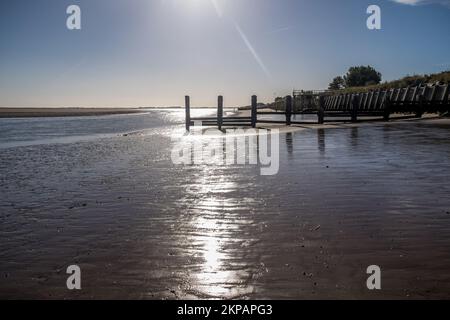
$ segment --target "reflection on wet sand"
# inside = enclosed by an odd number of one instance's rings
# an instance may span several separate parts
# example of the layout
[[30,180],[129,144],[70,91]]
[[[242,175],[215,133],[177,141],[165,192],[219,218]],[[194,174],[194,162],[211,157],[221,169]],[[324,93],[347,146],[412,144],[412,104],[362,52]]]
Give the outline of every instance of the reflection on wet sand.
[[350,138],[350,140],[353,147],[357,147],[359,142],[359,137],[358,132],[359,134],[359,129],[358,127],[354,127],[350,129],[351,140]]
[[323,155],[325,152],[325,129],[321,129],[323,128],[317,130],[317,139],[318,143],[317,143],[320,154]]
[[[253,289],[250,282],[252,275],[253,266],[246,261],[246,248],[253,240],[248,226],[253,226],[255,222],[248,214],[254,210],[257,201],[251,197],[241,198],[235,196],[246,186],[238,185],[236,177],[232,174],[226,174],[227,168],[205,164],[192,167],[195,171],[194,179],[186,188],[186,194],[179,202],[184,203],[190,203],[186,215],[187,221],[185,241],[189,248],[187,254],[196,258],[199,263],[198,267],[192,268],[189,272],[190,292],[196,296],[211,298],[233,298],[244,297],[252,293]],[[218,142],[225,143],[221,138]]]
[[292,157],[293,151],[293,133],[291,132],[287,132],[285,136],[286,145],[286,149],[289,157]]

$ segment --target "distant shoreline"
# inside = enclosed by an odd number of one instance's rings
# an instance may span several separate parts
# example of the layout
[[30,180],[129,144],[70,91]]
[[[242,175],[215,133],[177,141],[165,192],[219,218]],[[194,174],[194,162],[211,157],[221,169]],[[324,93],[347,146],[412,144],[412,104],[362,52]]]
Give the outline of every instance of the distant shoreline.
[[147,112],[143,109],[131,108],[61,108],[0,108],[0,118],[14,118],[37,117],[61,117],[84,116],[93,116],[110,115],[129,114],[140,113]]
[[[90,116],[116,115],[145,113],[152,110],[170,109],[177,110],[184,110],[184,107],[152,107],[130,108],[66,108],[62,107],[50,108],[17,107],[16,107],[0,107],[0,118],[23,118],[46,117],[67,117]],[[208,107],[199,107],[191,109],[212,109]],[[224,108],[226,109],[236,109],[238,108]]]

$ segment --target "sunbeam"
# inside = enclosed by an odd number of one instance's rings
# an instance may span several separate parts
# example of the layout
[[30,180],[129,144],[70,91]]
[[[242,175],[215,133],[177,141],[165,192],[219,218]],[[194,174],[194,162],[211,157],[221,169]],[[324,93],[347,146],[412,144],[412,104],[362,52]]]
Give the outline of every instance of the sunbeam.
[[250,42],[245,34],[242,30],[237,22],[234,22],[235,27],[250,52],[253,56],[254,58],[268,78],[271,78],[271,75],[269,71],[260,57]]
[[217,14],[219,18],[222,18],[223,13],[222,10],[221,6],[219,5],[218,0],[210,0],[215,9]]

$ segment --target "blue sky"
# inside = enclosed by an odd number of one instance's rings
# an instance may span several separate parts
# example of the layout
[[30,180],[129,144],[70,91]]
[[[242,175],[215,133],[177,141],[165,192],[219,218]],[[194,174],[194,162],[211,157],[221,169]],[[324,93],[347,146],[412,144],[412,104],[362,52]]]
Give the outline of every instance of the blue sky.
[[[83,0],[5,0],[0,2],[0,106],[18,106],[129,107],[182,105],[184,94],[190,94],[196,106],[214,105],[217,94],[224,94],[227,107],[247,104],[251,95],[256,94],[264,101],[272,100],[274,96],[288,94],[293,88],[306,89],[325,89],[334,76],[343,74],[352,65],[372,65],[383,74],[383,80],[390,80],[409,74],[437,72],[450,69],[450,0],[388,0],[382,1],[348,0]],[[72,4],[80,5],[82,12],[82,30],[72,32],[66,28],[66,8]],[[382,30],[372,31],[366,28],[366,8],[372,4],[380,5],[382,12]]]

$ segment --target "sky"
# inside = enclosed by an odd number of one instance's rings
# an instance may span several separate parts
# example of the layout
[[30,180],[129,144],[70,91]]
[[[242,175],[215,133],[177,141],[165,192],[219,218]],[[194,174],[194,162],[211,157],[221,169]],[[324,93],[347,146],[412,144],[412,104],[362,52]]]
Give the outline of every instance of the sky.
[[[190,95],[194,106],[214,106],[218,95],[225,95],[225,106],[249,105],[251,95],[256,94],[260,101],[270,102],[276,97],[289,94],[294,89],[325,89],[333,77],[344,74],[351,65],[371,65],[381,72],[384,80],[392,80],[410,74],[433,73],[450,69],[450,0],[215,0],[1,0],[0,8],[0,107],[155,107],[183,105],[184,95]],[[382,30],[369,30],[365,24],[369,15],[365,12],[370,4],[381,7]],[[67,7],[74,4],[81,8],[81,30],[67,30]]]

